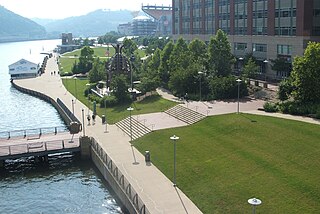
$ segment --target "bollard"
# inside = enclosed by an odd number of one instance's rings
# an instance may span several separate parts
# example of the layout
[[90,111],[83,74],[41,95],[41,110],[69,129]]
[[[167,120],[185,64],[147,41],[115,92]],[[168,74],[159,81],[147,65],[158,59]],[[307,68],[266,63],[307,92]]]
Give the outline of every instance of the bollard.
[[145,162],[148,163],[151,161],[150,152],[149,151],[145,151]]

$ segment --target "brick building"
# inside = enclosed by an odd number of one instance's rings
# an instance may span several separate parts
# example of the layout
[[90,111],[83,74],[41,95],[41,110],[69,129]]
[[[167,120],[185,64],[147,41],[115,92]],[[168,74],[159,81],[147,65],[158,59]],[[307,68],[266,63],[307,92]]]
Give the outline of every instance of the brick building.
[[260,72],[268,77],[280,79],[288,75],[286,72],[275,72],[271,70],[270,60],[280,57],[284,58],[290,63],[295,56],[301,56],[309,41],[320,41],[320,0],[172,0],[173,14],[173,24],[172,28],[174,40],[182,36],[187,40],[191,40],[195,38],[199,38],[205,41],[209,41],[210,37],[215,34],[218,29],[221,29],[228,34],[229,40],[232,46],[233,53],[238,59],[240,64],[242,59],[247,53],[251,53],[260,61]]

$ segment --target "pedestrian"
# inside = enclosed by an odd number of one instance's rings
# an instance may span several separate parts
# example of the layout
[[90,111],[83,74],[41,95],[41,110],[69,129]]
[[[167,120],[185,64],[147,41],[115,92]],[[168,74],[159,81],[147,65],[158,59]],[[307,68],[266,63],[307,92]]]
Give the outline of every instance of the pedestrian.
[[87,115],[88,125],[90,125],[90,120],[91,118],[89,114]]
[[95,123],[95,116],[96,118],[95,114],[92,114],[92,125],[96,124]]
[[54,71],[54,76],[56,73],[56,71]]
[[189,94],[185,93],[185,101],[188,102],[188,95]]

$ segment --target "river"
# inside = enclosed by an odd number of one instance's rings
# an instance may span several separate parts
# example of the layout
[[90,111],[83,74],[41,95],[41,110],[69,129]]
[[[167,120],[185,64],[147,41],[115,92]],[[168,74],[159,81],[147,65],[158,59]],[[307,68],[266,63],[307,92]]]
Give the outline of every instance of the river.
[[[49,158],[49,163],[44,165],[37,164],[31,159],[24,159],[6,162],[5,170],[0,171],[0,214],[27,213],[73,213],[98,214],[106,213],[110,214],[119,213],[123,213],[112,192],[95,167],[90,161],[82,161],[71,155],[57,155]],[[39,53],[53,50],[60,42],[60,40],[45,40],[41,41],[35,41],[8,43],[0,43],[0,132],[16,130],[32,129],[46,127],[54,127],[65,126],[57,111],[49,104],[39,99],[20,92],[15,89],[11,86],[10,79],[8,72],[8,65],[13,63],[23,58],[32,62],[41,63],[44,56]]]

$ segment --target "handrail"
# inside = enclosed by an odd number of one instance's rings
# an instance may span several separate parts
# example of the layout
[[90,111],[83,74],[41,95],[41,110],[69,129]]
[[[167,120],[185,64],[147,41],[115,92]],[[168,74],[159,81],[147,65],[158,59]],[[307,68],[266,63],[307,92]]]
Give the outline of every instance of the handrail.
[[30,129],[21,130],[3,131],[0,132],[0,139],[10,139],[13,137],[21,137],[25,138],[29,136],[34,136],[39,135],[39,137],[43,134],[48,134],[52,133],[56,134],[58,133],[65,132],[68,130],[66,126],[58,126],[56,127],[46,127]]
[[117,182],[122,190],[126,195],[135,208],[139,214],[150,214],[149,210],[147,208],[139,196],[130,183],[125,177],[123,173],[121,171],[112,160],[101,146],[97,143],[95,139],[93,139],[92,142],[92,147],[93,149],[103,162],[111,175]]
[[32,153],[37,152],[44,152],[69,148],[75,148],[80,146],[79,138],[72,139],[72,143],[76,143],[73,146],[67,147],[65,143],[66,142],[70,141],[70,139],[57,140],[49,141],[45,141],[28,143],[18,144],[12,145],[0,146],[0,156],[4,156],[17,155]]

